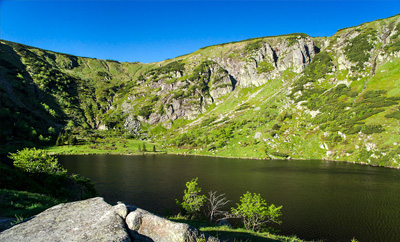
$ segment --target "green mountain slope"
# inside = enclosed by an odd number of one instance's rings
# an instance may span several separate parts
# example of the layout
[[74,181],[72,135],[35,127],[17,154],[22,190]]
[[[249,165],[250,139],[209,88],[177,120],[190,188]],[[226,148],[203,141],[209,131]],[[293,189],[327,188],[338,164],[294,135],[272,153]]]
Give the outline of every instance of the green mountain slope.
[[97,129],[118,131],[137,138],[157,141],[173,152],[235,157],[270,158],[303,158],[328,159],[367,163],[377,165],[399,167],[400,155],[399,121],[400,117],[400,15],[340,30],[333,37],[313,38],[305,34],[294,34],[260,38],[206,47],[187,55],[157,63],[121,63],[110,60],[100,60],[57,53],[0,40],[1,146],[7,147],[32,143],[54,143],[58,132],[73,128],[86,132]]

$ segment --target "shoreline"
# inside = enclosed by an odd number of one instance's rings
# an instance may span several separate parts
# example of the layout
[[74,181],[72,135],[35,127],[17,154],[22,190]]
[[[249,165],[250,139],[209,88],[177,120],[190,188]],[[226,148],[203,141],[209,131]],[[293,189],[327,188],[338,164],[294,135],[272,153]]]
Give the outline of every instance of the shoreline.
[[364,162],[346,161],[337,160],[323,159],[325,158],[317,159],[294,158],[289,157],[284,159],[277,158],[271,159],[266,158],[248,157],[241,157],[219,156],[215,155],[197,154],[189,154],[174,152],[161,151],[159,152],[154,152],[132,153],[128,153],[106,152],[98,152],[90,153],[86,152],[78,153],[80,152],[75,153],[63,152],[59,153],[55,152],[49,152],[50,155],[126,155],[130,156],[151,155],[170,155],[193,156],[198,156],[205,157],[220,158],[237,159],[260,160],[318,160],[334,162],[340,162],[353,164],[366,166],[377,167],[387,168],[400,170],[400,167],[386,166],[381,166]]

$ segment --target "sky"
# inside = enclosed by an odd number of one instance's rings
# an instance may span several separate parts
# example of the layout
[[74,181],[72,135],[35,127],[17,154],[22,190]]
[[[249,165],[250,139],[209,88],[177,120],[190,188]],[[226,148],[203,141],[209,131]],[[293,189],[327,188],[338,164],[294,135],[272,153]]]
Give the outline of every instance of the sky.
[[295,33],[305,33],[311,36],[331,36],[339,29],[358,25],[362,23],[392,16],[400,13],[400,0],[374,0],[364,1],[360,0],[346,1],[321,0],[291,1],[286,0],[230,1],[226,0],[214,1],[170,1],[166,0],[152,1],[116,0],[118,1],[96,0],[81,1],[77,0],[40,1],[30,0],[0,0],[0,39],[16,42],[48,50],[80,56],[131,62],[138,61],[145,63],[156,62],[190,53],[206,46],[258,37]]

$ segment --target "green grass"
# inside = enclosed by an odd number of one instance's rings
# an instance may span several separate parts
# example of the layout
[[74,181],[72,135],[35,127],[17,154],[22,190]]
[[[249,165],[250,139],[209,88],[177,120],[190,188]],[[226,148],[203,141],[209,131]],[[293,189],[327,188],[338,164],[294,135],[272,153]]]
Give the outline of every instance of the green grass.
[[100,139],[92,143],[87,142],[87,143],[76,145],[50,146],[44,149],[51,154],[144,154],[143,150],[139,151],[139,146],[146,145],[147,153],[155,153],[152,150],[154,144],[156,147],[157,153],[164,153],[160,145],[146,141],[140,141],[140,140],[111,137],[111,138]]
[[17,217],[28,218],[41,212],[48,208],[60,203],[67,202],[63,199],[56,199],[50,196],[42,194],[34,193],[23,191],[10,190],[4,189],[0,189],[0,217],[17,218]]
[[186,223],[190,225],[199,229],[199,230],[217,238],[224,241],[232,241],[263,242],[271,242],[275,241],[290,242],[303,242],[304,240],[299,239],[295,236],[284,236],[277,234],[269,232],[256,232],[248,230],[241,228],[233,228],[226,226],[218,226],[215,224],[207,222],[208,221],[190,220],[181,216],[175,216],[167,218],[176,222]]

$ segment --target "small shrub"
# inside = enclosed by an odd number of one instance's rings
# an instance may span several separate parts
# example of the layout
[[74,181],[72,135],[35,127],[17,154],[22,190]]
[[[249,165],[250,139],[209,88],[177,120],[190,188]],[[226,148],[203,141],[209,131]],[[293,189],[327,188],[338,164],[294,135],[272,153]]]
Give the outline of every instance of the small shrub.
[[34,148],[28,149],[30,148],[26,148],[15,153],[10,153],[9,158],[14,161],[14,166],[19,168],[26,172],[31,173],[43,173],[59,175],[62,174],[66,174],[66,170],[58,163],[58,159],[56,157],[48,155],[44,150]]
[[369,43],[376,39],[376,31],[370,28],[365,30],[365,31],[349,41],[348,45],[345,48],[345,53],[349,59],[351,61],[356,63],[356,66],[357,70],[365,68],[364,67],[364,63],[368,61],[370,57],[369,51],[374,47],[372,43]]
[[280,125],[276,124],[274,124],[272,128],[274,130],[278,130],[282,127]]
[[250,53],[254,52],[252,51],[256,51],[259,50],[262,46],[263,42],[262,40],[258,40],[253,42],[252,42],[248,44],[245,48],[245,52]]
[[264,73],[268,73],[274,70],[275,68],[272,64],[267,61],[263,61],[258,64],[257,69],[258,74]]
[[177,199],[176,201],[178,205],[179,203],[182,207],[189,215],[196,216],[200,209],[204,204],[206,199],[206,195],[199,195],[200,191],[201,193],[201,188],[197,186],[197,182],[198,178],[194,178],[190,181],[186,183],[186,189],[184,191],[183,201],[180,203]]
[[266,201],[262,198],[260,194],[247,192],[241,196],[240,200],[240,204],[237,204],[237,207],[231,209],[232,213],[233,214],[241,218],[246,229],[251,229],[254,231],[258,231],[264,227],[266,223],[271,222],[280,224],[279,218],[282,214],[280,210],[281,210],[282,206],[276,207],[273,203],[268,207]]
[[138,114],[141,116],[146,117],[144,118],[148,119],[150,115],[153,111],[153,105],[148,105],[143,107],[142,107],[139,112]]
[[271,152],[272,155],[285,158],[288,158],[290,156],[288,154],[281,152]]
[[366,125],[362,126],[361,130],[364,134],[368,134],[379,133],[383,132],[384,130],[382,126],[383,125]]
[[211,117],[202,121],[201,126],[205,127],[206,126],[207,126],[213,122],[218,118],[214,116],[215,117]]

